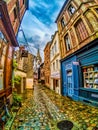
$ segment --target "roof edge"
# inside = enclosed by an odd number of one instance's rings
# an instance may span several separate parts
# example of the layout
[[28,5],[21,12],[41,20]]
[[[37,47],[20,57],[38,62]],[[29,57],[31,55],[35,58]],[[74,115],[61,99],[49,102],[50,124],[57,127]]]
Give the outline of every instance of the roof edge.
[[57,22],[57,21],[60,15],[68,1],[69,0],[65,0],[65,1],[57,17],[55,21],[56,24]]

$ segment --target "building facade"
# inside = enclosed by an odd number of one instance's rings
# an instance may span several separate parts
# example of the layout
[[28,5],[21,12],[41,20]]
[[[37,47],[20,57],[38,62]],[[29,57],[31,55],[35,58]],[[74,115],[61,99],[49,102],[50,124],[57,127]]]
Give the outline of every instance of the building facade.
[[67,95],[72,98],[76,100],[81,100],[81,101],[89,103],[98,105],[97,103],[98,97],[98,83],[97,85],[98,77],[98,28],[98,1],[96,0],[92,1],[92,0],[87,1],[83,0],[79,1],[78,0],[70,1],[72,0],[67,0],[64,4],[56,20],[58,27],[60,44],[61,54],[61,58],[62,82],[62,93],[63,95]]
[[17,34],[21,21],[26,10],[27,8],[28,10],[28,0],[12,0],[14,1],[10,0],[5,0],[7,4],[7,8],[8,10],[11,23],[12,24],[15,35],[17,35]]
[[42,63],[42,59],[40,55],[40,51],[38,47],[37,54],[38,55],[34,56],[34,64],[33,68],[34,72],[34,84],[38,83],[38,82],[40,79],[40,66]]
[[38,49],[36,59],[36,66],[37,72],[38,82],[40,79],[40,66],[42,62],[42,59],[40,55],[40,51],[38,47]]
[[[5,0],[0,0],[0,119],[1,119],[4,113],[4,104],[8,102],[5,101],[8,101],[9,102],[8,107],[9,107],[11,103],[12,105],[12,86],[11,82],[12,76],[12,66],[13,56],[14,48],[19,45],[18,44],[16,40],[15,34],[17,33],[18,29],[18,28],[20,24],[17,25],[17,29],[14,29],[14,24],[12,24],[12,18],[11,13],[13,10],[15,5],[18,0],[13,0],[15,1],[9,0],[9,1],[7,0],[3,1]],[[0,129],[2,129],[3,128],[2,123],[1,121],[0,123]],[[17,16],[16,18],[15,16],[14,21],[19,21]],[[23,15],[24,14],[20,14],[21,18],[20,17],[20,21],[21,19]],[[25,11],[25,8],[24,9]]]
[[49,89],[50,87],[50,48],[51,42],[48,42],[45,47],[44,52],[44,65],[45,79],[45,84]]
[[57,93],[61,94],[61,87],[60,83],[61,85],[60,74],[60,51],[59,42],[58,35],[58,31],[56,31],[54,35],[53,34],[50,48],[50,88],[56,92]]
[[27,72],[26,83],[26,89],[32,89],[33,86],[34,74],[33,68],[34,64],[34,56],[32,54],[28,53],[28,58],[27,56],[26,60],[24,60],[24,64],[25,66],[25,62],[27,59],[27,69],[26,74]]
[[[23,57],[21,49],[22,48],[24,47],[20,47],[20,49],[15,52],[16,58],[16,62],[18,63],[17,70],[16,72],[15,70],[15,75],[16,73],[18,77],[19,75],[21,78],[21,82],[20,87],[22,91],[20,92],[23,93],[25,89],[32,89],[34,76],[33,74],[34,74],[33,68],[34,64],[34,56],[30,53],[29,52],[26,56],[24,55]],[[18,70],[18,73],[17,72]]]

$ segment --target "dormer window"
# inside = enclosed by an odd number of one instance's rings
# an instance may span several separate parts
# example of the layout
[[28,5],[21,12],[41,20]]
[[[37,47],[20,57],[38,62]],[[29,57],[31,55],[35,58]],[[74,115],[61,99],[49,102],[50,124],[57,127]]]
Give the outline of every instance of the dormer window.
[[68,10],[71,16],[72,15],[74,14],[76,10],[74,6],[72,5],[70,5],[68,9]]
[[62,28],[64,28],[66,24],[64,18],[61,19],[61,24]]

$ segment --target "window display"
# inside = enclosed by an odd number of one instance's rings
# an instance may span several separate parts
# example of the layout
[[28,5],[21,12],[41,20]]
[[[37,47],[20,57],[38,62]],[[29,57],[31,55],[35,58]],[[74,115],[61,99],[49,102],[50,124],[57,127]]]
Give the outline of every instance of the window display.
[[85,67],[83,68],[83,72],[84,86],[85,88],[89,88],[98,89],[98,65],[94,66]]

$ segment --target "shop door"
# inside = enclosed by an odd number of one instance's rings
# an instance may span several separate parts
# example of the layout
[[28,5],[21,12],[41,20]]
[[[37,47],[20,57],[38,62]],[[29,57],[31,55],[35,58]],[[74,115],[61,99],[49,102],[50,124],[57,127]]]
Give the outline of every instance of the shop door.
[[72,78],[72,70],[67,70],[67,95],[70,97],[72,97],[74,91],[73,87]]

